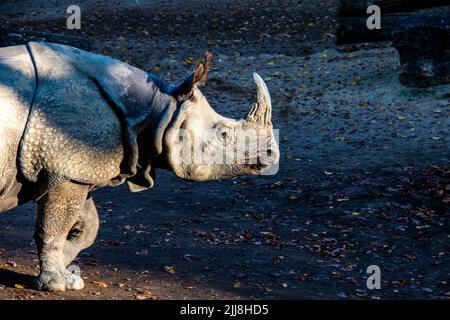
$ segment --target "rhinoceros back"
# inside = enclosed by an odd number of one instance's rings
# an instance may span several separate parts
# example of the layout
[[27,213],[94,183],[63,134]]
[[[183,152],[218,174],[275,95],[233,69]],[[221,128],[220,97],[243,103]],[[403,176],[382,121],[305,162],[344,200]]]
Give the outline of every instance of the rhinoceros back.
[[34,60],[37,76],[37,88],[34,100],[22,140],[19,155],[19,160],[21,171],[25,178],[33,182],[37,182],[39,177],[44,174],[51,177],[55,181],[66,179],[96,185],[102,185],[107,184],[120,173],[120,164],[124,155],[120,121],[92,79],[84,73],[77,67],[77,63],[83,64],[85,60],[89,60],[89,53],[74,48],[41,43],[28,43],[29,49]]
[[14,182],[17,178],[17,153],[19,145],[28,116],[35,88],[35,74],[31,58],[25,45],[0,48],[0,151],[0,196],[8,196],[11,190],[14,186]]

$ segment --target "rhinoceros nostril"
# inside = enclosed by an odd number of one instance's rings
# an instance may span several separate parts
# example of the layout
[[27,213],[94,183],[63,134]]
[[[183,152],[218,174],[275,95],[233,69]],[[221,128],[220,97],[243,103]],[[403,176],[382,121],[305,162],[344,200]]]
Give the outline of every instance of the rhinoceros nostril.
[[272,164],[271,158],[269,157],[264,157],[258,156],[257,159],[257,166],[260,168],[266,168],[271,166]]
[[269,149],[267,150],[267,154],[269,157],[272,156],[272,151],[273,150]]

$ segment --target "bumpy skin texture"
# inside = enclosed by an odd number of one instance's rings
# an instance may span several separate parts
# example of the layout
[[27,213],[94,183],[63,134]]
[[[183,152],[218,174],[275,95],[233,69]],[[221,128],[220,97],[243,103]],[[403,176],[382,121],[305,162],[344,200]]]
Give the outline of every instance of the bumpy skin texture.
[[0,48],[0,131],[0,212],[7,210],[30,200],[31,193],[24,185],[18,175],[17,156],[20,140],[26,123],[29,110],[35,88],[35,75],[33,65],[28,52],[25,46],[17,46],[19,47]]
[[40,273],[35,280],[35,285],[39,290],[58,291],[63,291],[67,289],[81,289],[85,286],[81,277],[66,270],[66,261],[64,255],[64,249],[68,233],[77,221],[81,209],[85,202],[88,193],[89,187],[71,182],[65,181],[53,188],[40,199],[38,203],[38,210],[35,233],[35,240],[38,252],[40,263]]
[[[22,173],[29,181],[37,182],[40,171],[45,171],[48,175],[96,185],[106,184],[120,174],[120,164],[124,155],[121,136],[120,121],[92,80],[77,68],[76,63],[82,62],[84,54],[76,51],[71,54],[64,53],[64,47],[35,43],[30,43],[29,47],[35,62],[38,79],[38,88],[35,99],[24,134],[19,155],[19,160]],[[122,65],[116,66],[112,63],[111,68],[120,69]],[[75,63],[71,60],[78,58]]]

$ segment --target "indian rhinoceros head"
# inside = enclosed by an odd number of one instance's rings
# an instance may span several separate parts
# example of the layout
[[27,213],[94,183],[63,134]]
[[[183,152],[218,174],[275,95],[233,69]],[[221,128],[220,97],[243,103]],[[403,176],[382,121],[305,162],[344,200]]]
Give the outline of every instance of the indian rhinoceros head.
[[257,100],[245,119],[236,120],[224,117],[215,112],[197,86],[205,81],[211,62],[211,55],[207,53],[204,61],[198,62],[194,73],[187,78],[182,84],[174,89],[173,94],[178,102],[178,108],[164,136],[164,143],[166,150],[166,159],[172,171],[180,178],[198,181],[222,179],[242,175],[274,174],[279,158],[279,150],[272,127],[271,116],[271,100],[267,86],[263,80],[258,74],[254,73],[253,79],[256,86]]

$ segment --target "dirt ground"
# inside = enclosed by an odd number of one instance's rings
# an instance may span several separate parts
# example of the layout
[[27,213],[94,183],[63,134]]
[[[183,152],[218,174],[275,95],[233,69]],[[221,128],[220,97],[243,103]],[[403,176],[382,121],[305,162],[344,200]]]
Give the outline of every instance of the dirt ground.
[[[214,108],[223,115],[237,118],[244,117],[255,97],[250,75],[256,70],[266,81],[272,96],[274,126],[279,129],[281,156],[278,175],[262,177],[241,177],[226,181],[198,183],[182,181],[167,172],[157,172],[157,184],[153,189],[139,194],[128,193],[124,187],[100,189],[94,193],[101,220],[101,229],[95,244],[76,260],[87,287],[79,292],[47,293],[28,289],[32,278],[38,271],[33,239],[35,204],[29,204],[2,214],[0,220],[0,299],[358,299],[450,299],[450,225],[449,221],[450,159],[449,136],[450,84],[418,90],[401,86],[398,80],[399,63],[396,51],[387,44],[335,47],[335,0],[313,1],[176,1],[112,1],[78,1],[82,9],[82,31],[65,31],[66,1],[49,1],[38,5],[31,1],[6,1],[0,5],[0,11],[12,29],[20,27],[82,35],[91,39],[94,51],[111,56],[153,73],[170,82],[178,82],[194,68],[195,60],[208,48],[215,56],[215,66],[203,91]],[[377,264],[381,269],[381,290],[368,290],[366,268]]]

